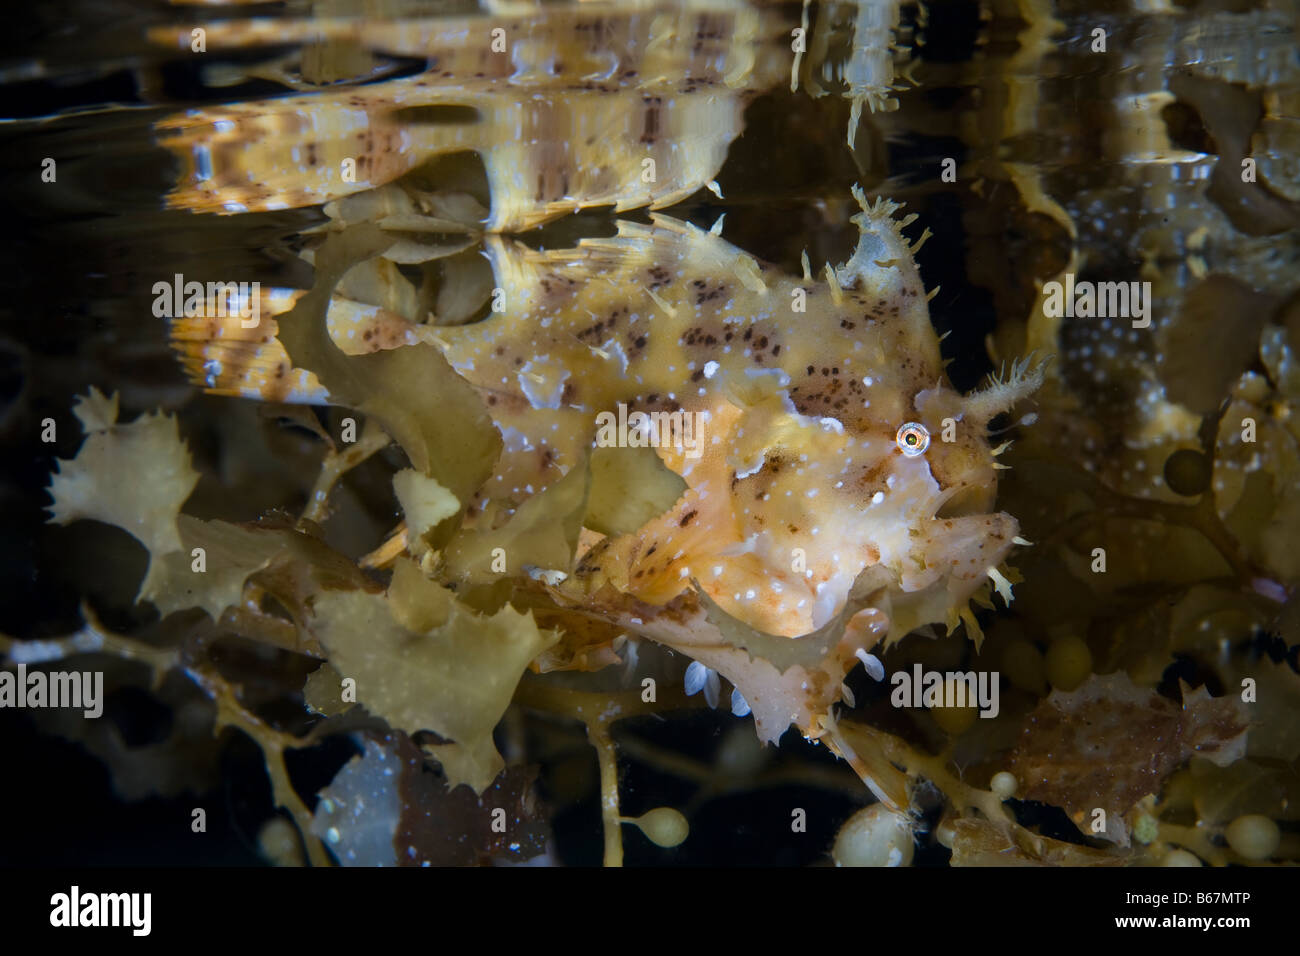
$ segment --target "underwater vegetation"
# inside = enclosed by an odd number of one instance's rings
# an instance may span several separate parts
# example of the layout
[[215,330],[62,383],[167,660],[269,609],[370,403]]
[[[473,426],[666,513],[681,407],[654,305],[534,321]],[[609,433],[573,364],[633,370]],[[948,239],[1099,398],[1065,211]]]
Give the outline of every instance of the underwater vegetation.
[[[86,91],[10,124],[32,191],[34,244],[13,267],[49,270],[40,330],[6,330],[4,434],[6,476],[6,602],[0,606],[0,704],[102,761],[122,802],[162,798],[190,809],[159,826],[200,833],[236,739],[256,746],[259,795],[240,802],[241,826],[262,860],[287,865],[734,863],[998,866],[1286,865],[1300,859],[1300,410],[1300,7],[1281,2],[790,2],[711,0],[534,3],[330,0],[254,15],[236,2],[172,8],[118,26],[121,53]],[[57,101],[94,41],[6,71]],[[83,687],[73,709],[68,670],[100,675],[107,697]],[[99,296],[70,280],[81,271],[106,280]]]

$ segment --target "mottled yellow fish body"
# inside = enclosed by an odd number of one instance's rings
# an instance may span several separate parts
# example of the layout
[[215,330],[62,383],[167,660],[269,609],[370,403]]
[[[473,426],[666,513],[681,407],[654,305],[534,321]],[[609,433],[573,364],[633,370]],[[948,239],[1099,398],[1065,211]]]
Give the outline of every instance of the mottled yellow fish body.
[[[633,91],[610,93],[584,90],[548,95],[491,90],[489,80],[457,88],[428,88],[408,80],[388,84],[382,94],[329,93],[208,109],[159,123],[160,142],[177,156],[182,171],[167,204],[194,211],[233,214],[316,205],[388,183],[434,157],[473,150],[481,155],[492,195],[492,212],[482,227],[489,231],[519,231],[585,206],[660,207],[683,199],[717,176],[730,142],[741,132],[744,97],[731,91],[720,94],[702,89],[656,97]],[[477,111],[478,121],[426,124],[405,119],[401,110],[435,106],[469,107]],[[683,138],[692,142],[690,151],[677,148]]]
[[[173,318],[169,336],[190,379],[212,394],[247,397],[267,401],[299,404],[329,404],[329,395],[312,372],[294,367],[279,339],[275,316],[289,312],[305,294],[302,290],[271,288],[261,290],[257,324],[246,327],[247,320],[218,310],[210,301],[200,315]],[[355,355],[431,340],[431,330],[377,306],[360,303],[336,294],[331,300],[325,320],[332,339],[344,353]]]
[[[335,297],[326,318],[335,343],[353,354],[428,340],[440,346],[452,367],[479,390],[504,439],[504,452],[480,499],[511,510],[579,465],[593,445],[654,445],[662,461],[685,481],[686,491],[671,509],[634,533],[607,539],[582,559],[577,578],[595,588],[606,582],[639,601],[662,606],[697,584],[724,612],[768,634],[795,636],[819,629],[838,614],[862,571],[879,570],[886,604],[905,630],[931,621],[952,622],[1009,552],[1018,527],[1010,515],[990,513],[996,490],[994,456],[985,435],[988,420],[1026,390],[1013,382],[963,397],[946,385],[921,279],[890,202],[868,206],[860,193],[859,242],[850,260],[815,280],[796,279],[694,226],[657,214],[650,225],[620,222],[616,237],[584,240],[574,248],[539,251],[500,236],[486,237],[502,310],[474,324],[448,327],[420,326],[390,312]],[[243,393],[282,398],[272,387],[291,371],[267,315],[260,344],[238,366],[227,335],[211,326],[180,324],[177,339],[195,367],[220,359],[224,386]],[[897,434],[913,422],[933,436],[921,453],[905,454]],[[659,440],[634,437],[636,415],[660,416]]]
[[[676,3],[659,1],[645,4],[577,4],[570,6],[526,7],[475,16],[400,17],[257,18],[219,21],[203,25],[206,45],[222,50],[328,42],[353,44],[376,53],[429,59],[428,76],[459,82],[485,77],[501,85],[566,91],[577,83],[643,89],[690,84],[744,86],[751,79],[756,62],[783,47],[781,69],[787,70],[791,53],[784,21],[772,6],[739,2]],[[151,28],[151,42],[190,50],[193,40],[192,27]]]
[[[902,591],[940,590],[947,608],[963,603],[1010,549],[1017,524],[1007,515],[973,514],[991,505],[996,482],[984,431],[987,416],[963,415],[963,397],[946,387],[919,273],[886,203],[857,217],[863,233],[855,255],[827,281],[801,281],[756,261],[717,236],[658,215],[650,226],[621,223],[616,238],[582,241],[576,249],[537,252],[501,239],[488,244],[498,281],[506,291],[506,312],[473,325],[436,330],[453,367],[481,390],[507,442],[493,497],[516,501],[550,483],[602,435],[600,415],[620,423],[634,412],[700,415],[702,447],[659,447],[660,458],[686,481],[689,490],[669,512],[631,536],[608,540],[584,560],[581,572],[653,604],[664,604],[696,582],[728,613],[770,634],[806,634],[838,614],[855,579],[869,565],[887,566]],[[952,417],[952,442],[934,441],[925,456],[905,457],[895,438],[900,425],[915,420],[939,436]],[[962,513],[937,517],[947,503],[959,497]]]
[[[676,7],[626,12],[566,10],[531,19],[418,21],[327,21],[324,30],[384,49],[429,56],[436,66],[417,76],[353,87],[331,87],[310,94],[188,111],[158,122],[159,142],[177,157],[182,171],[168,205],[200,212],[235,214],[315,205],[385,184],[438,156],[473,150],[482,158],[492,196],[486,231],[517,231],[585,206],[660,207],[679,201],[715,178],[730,143],[741,132],[743,107],[756,92],[770,88],[784,75],[790,54],[772,11],[740,5],[686,10]],[[213,43],[226,32],[229,44],[305,40],[318,24],[214,24]],[[500,49],[493,49],[492,29],[503,30]]]

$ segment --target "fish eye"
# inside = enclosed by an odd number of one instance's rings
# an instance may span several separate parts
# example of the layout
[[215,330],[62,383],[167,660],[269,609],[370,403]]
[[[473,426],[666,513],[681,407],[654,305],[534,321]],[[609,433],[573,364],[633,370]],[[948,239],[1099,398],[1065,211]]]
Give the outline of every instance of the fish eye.
[[902,425],[898,430],[896,437],[897,445],[904,455],[908,457],[915,457],[924,453],[930,444],[930,434],[924,426],[915,422],[910,422]]

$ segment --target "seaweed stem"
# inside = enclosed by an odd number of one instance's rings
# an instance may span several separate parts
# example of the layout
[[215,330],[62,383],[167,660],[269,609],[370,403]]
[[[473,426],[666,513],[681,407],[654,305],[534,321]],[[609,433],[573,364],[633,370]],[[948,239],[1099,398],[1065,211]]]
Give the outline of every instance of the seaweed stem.
[[605,845],[603,865],[607,867],[621,867],[623,863],[623,848],[621,832],[622,819],[620,815],[616,748],[609,732],[610,719],[600,718],[587,724],[588,739],[596,750],[599,765],[601,789],[601,810]]
[[330,449],[323,459],[318,476],[302,515],[303,519],[319,523],[328,516],[327,507],[329,495],[333,487],[342,476],[388,445],[392,438],[371,419],[366,423],[360,440],[349,446],[341,453],[336,449]]

